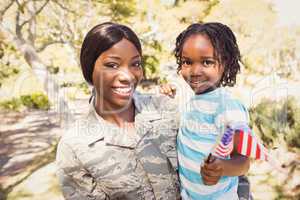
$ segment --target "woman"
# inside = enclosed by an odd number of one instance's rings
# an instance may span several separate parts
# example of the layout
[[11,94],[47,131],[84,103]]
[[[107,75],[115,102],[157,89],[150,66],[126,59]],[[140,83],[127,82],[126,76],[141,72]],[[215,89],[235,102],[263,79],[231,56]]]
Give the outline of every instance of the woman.
[[138,95],[134,91],[137,85],[143,76],[143,70],[141,64],[142,52],[139,39],[131,29],[122,25],[111,23],[103,23],[92,28],[86,36],[82,46],[80,59],[83,74],[86,81],[95,87],[95,97],[92,102],[89,113],[82,119],[76,121],[70,130],[63,136],[58,145],[57,158],[58,174],[63,194],[66,199],[120,199],[124,200],[153,199],[173,200],[179,198],[178,183],[176,170],[176,158],[175,143],[178,121],[174,120],[176,112],[176,105],[168,103],[168,97],[155,97]]

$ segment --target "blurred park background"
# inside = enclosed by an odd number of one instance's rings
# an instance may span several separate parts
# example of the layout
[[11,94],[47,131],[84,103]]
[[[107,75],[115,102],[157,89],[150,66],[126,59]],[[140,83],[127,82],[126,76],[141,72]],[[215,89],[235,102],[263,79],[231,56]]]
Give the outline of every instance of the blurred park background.
[[238,85],[231,90],[249,107],[251,118],[251,125],[267,147],[272,150],[272,155],[282,163],[289,173],[284,175],[276,171],[266,163],[254,161],[248,174],[255,200],[300,199],[300,107],[299,103],[300,95],[300,19],[300,2],[296,0],[128,0],[86,0],[82,1],[68,0],[1,0],[0,7],[0,158],[0,200],[4,199],[17,200],[22,199],[35,200],[44,199],[58,200],[62,198],[55,175],[55,151],[58,140],[69,123],[86,112],[91,88],[85,83],[80,71],[79,58],[80,46],[87,31],[96,24],[106,21],[113,21],[123,23],[133,28],[141,38],[144,51],[143,63],[145,68],[145,79],[138,89],[143,92],[149,92],[157,85],[173,78],[176,74],[176,64],[172,53],[176,36],[191,23],[196,22],[219,21],[231,27],[236,34],[243,58],[244,67],[238,78]]

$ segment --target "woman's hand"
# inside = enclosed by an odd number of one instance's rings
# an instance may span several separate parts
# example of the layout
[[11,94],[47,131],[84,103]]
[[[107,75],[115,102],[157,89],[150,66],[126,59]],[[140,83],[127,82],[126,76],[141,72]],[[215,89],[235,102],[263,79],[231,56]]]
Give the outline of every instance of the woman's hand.
[[174,86],[170,84],[164,84],[160,85],[160,93],[163,94],[164,94],[172,98],[174,98],[176,93],[176,89],[175,86]]
[[200,171],[203,181],[204,184],[207,185],[213,185],[217,184],[219,180],[223,174],[224,168],[222,160],[212,156],[211,155],[202,167],[201,165],[201,171]]

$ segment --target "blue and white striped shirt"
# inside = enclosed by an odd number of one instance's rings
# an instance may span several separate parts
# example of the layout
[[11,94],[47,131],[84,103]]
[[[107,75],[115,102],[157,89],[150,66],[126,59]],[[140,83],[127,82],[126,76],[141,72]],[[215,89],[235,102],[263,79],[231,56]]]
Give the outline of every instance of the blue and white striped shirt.
[[179,167],[179,174],[181,185],[181,195],[184,200],[233,200],[238,199],[237,191],[238,181],[238,177],[233,177],[223,176],[216,185],[210,186],[204,185],[200,172],[200,166],[201,164],[213,149],[219,134],[224,133],[225,126],[237,123],[249,123],[249,117],[247,109],[236,99],[235,99],[223,88],[216,88],[218,89],[199,95],[193,96],[188,103],[181,117],[180,128],[177,138],[177,148]]

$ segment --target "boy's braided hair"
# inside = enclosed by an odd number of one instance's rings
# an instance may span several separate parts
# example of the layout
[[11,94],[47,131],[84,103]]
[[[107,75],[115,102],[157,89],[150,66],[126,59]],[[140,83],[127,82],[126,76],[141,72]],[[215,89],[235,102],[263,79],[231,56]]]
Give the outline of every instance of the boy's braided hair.
[[191,25],[177,36],[176,41],[176,46],[174,52],[178,66],[177,71],[179,72],[181,69],[181,58],[182,50],[184,43],[189,36],[196,34],[201,34],[205,35],[209,38],[211,43],[214,48],[214,56],[220,64],[224,66],[224,72],[220,81],[220,86],[234,86],[236,82],[236,78],[237,74],[240,70],[241,55],[237,44],[235,35],[229,27],[223,24],[216,22],[209,23],[195,23]]

